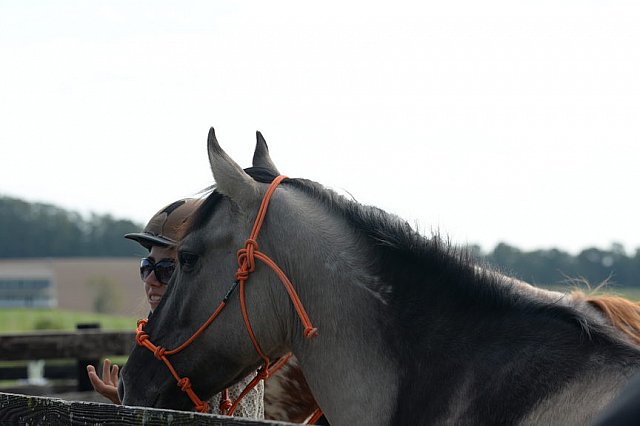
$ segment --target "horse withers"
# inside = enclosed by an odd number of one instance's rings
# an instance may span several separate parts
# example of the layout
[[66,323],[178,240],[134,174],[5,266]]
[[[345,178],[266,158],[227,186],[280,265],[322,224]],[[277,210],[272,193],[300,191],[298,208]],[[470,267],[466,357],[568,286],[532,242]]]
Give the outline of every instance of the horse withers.
[[[201,207],[178,251],[179,265],[162,303],[144,329],[144,338],[163,348],[176,348],[189,340],[190,346],[170,357],[175,375],[146,348],[135,348],[123,372],[119,390],[124,404],[189,409],[192,403],[176,384],[176,378],[188,377],[191,388],[204,399],[241,379],[261,365],[290,351],[296,355],[316,400],[332,425],[445,424],[505,424],[585,425],[594,419],[640,369],[640,348],[592,304],[559,293],[545,292],[477,264],[463,251],[444,243],[438,236],[425,237],[412,229],[406,222],[379,209],[348,200],[312,181],[285,178],[277,188],[245,172],[220,148],[212,128],[208,141],[209,160],[217,186]],[[273,164],[266,151],[255,152],[264,164]],[[195,331],[213,317],[213,322],[192,341]]]

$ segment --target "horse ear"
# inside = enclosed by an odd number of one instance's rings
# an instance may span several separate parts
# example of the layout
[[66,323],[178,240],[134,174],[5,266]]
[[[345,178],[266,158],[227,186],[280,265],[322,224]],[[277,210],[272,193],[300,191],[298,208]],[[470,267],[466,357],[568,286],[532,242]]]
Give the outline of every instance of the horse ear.
[[259,192],[258,185],[236,162],[232,160],[220,146],[216,138],[213,126],[209,131],[207,144],[209,160],[214,179],[217,185],[216,189],[221,193],[225,195],[238,204],[246,207],[256,202],[259,197]]
[[277,168],[270,157],[268,147],[266,142],[262,134],[258,130],[256,133],[257,142],[253,158],[253,167],[261,167],[269,170],[278,175],[280,174]]

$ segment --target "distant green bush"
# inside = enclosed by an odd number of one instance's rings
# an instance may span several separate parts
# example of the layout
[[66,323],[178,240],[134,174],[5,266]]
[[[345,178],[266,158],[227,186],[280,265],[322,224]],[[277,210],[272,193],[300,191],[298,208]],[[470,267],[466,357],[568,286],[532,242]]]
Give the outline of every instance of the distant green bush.
[[50,317],[41,317],[36,320],[33,326],[34,330],[59,330],[63,329],[63,325],[60,321]]

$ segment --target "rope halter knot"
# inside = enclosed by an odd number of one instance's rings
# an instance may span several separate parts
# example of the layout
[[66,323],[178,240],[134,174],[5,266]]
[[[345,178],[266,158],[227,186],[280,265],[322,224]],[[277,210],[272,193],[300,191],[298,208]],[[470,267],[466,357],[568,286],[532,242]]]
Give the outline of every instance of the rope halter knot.
[[165,356],[166,350],[165,348],[161,346],[157,346],[153,352],[155,358],[159,359],[157,360],[162,360]]
[[228,389],[225,389],[222,393],[221,400],[219,404],[219,409],[222,414],[227,414],[233,405],[232,401],[230,400],[229,395]]
[[194,406],[197,412],[202,413],[208,413],[210,410],[210,405],[206,402],[200,401],[200,403],[196,403]]
[[319,335],[318,330],[316,327],[306,327],[304,331],[304,334],[305,338],[310,339],[317,337]]
[[190,379],[187,377],[183,377],[177,382],[177,386],[184,392],[192,388]]
[[147,333],[143,331],[137,331],[136,334],[136,343],[141,346],[143,346],[145,341],[148,341],[149,337]]
[[255,253],[259,251],[259,247],[255,239],[250,238],[245,241],[244,247],[237,252],[237,256],[238,268],[236,274],[236,279],[239,281],[245,281],[249,278],[249,274],[255,271]]
[[143,327],[147,324],[148,320],[149,319],[140,319],[137,323],[136,334],[135,338],[136,342],[139,346],[147,346],[147,344],[150,344],[148,334],[144,331]]

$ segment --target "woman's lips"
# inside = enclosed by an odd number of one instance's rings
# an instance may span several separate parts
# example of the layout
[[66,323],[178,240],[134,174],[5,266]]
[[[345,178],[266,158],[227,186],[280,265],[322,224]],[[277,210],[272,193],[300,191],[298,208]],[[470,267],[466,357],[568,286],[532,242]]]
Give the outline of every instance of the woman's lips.
[[153,310],[158,306],[162,298],[162,295],[154,294],[153,293],[148,295],[148,302]]

